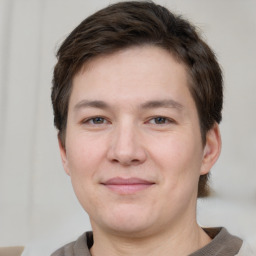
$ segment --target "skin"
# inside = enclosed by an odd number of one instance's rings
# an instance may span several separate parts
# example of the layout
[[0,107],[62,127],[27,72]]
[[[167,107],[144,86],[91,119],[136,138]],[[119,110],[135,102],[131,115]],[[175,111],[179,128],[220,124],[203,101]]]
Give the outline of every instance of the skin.
[[94,244],[91,250],[92,255],[167,255],[171,250],[174,255],[187,255],[209,243],[210,239],[196,222],[196,206],[198,181],[200,175],[208,173],[219,156],[221,144],[219,131],[217,123],[207,134],[206,144],[202,145],[198,115],[194,101],[189,91],[186,69],[182,63],[178,63],[166,50],[153,46],[128,48],[110,55],[95,58],[82,69],[73,79],[73,86],[69,104],[65,148],[59,142],[63,165],[66,172],[70,176],[77,198],[89,216],[94,234]]

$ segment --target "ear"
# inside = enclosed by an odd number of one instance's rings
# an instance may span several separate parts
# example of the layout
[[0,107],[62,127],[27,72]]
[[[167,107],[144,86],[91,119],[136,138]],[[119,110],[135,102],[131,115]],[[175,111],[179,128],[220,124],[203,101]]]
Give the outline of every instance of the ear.
[[204,148],[202,165],[200,174],[203,175],[209,173],[209,172],[219,157],[221,150],[221,137],[220,133],[219,126],[216,122],[213,127],[207,132],[206,137],[206,142]]
[[67,158],[66,149],[63,145],[58,135],[58,141],[60,153],[62,162],[65,172],[69,175],[70,175],[69,169],[68,166],[68,162]]

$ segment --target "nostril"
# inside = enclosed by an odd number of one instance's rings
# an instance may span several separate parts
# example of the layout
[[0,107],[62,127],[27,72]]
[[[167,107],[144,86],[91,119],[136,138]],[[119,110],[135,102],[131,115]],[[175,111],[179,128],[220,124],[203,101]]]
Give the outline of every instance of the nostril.
[[131,162],[135,164],[138,163],[139,165],[140,161],[141,160],[136,159],[133,159]]
[[134,165],[138,165],[142,162],[138,159],[122,158],[114,158],[110,160],[112,161],[110,162],[114,163],[118,163],[125,166]]

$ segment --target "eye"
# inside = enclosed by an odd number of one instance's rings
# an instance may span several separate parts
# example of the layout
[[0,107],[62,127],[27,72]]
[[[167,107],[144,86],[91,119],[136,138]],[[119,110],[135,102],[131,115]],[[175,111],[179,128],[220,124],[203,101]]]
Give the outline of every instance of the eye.
[[84,124],[95,125],[107,124],[108,122],[105,118],[98,116],[97,117],[93,117],[85,120],[83,122]]
[[101,124],[105,123],[106,120],[104,118],[100,117],[94,117],[96,118],[92,118],[90,121],[91,123],[96,124]]
[[149,123],[152,124],[161,124],[159,125],[164,124],[174,123],[174,121],[172,119],[160,116],[156,116],[158,117],[155,117],[149,120]]

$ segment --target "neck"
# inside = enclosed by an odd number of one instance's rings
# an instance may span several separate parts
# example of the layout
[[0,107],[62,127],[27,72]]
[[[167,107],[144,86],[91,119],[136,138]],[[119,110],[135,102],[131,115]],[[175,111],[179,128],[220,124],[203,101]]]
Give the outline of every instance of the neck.
[[157,234],[138,237],[130,236],[127,235],[123,236],[119,234],[101,232],[103,231],[98,229],[93,228],[94,234],[94,244],[91,250],[92,256],[100,256],[104,255],[121,256],[136,255],[145,256],[143,255],[152,256],[162,256],[172,254],[178,256],[185,256],[190,254],[201,248],[210,242],[211,239],[208,236],[198,225],[195,221],[193,222],[189,221],[183,226],[177,225],[170,230],[161,230]]

